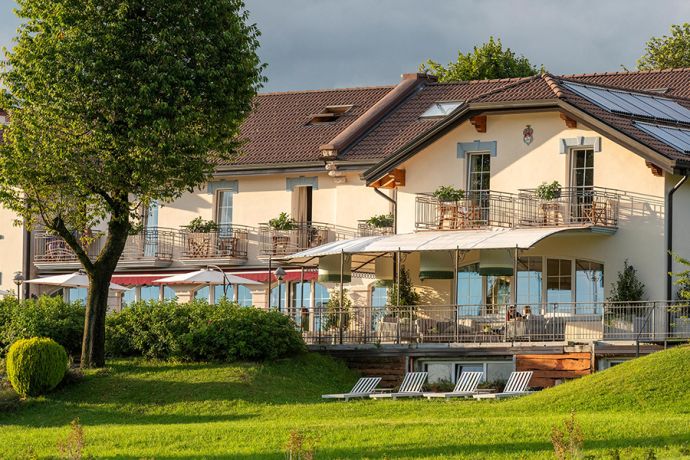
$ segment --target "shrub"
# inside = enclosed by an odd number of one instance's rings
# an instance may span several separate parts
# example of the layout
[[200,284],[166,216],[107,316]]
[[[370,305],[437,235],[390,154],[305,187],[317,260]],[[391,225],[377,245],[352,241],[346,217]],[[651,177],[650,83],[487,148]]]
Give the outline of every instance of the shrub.
[[36,299],[28,299],[20,303],[13,297],[6,297],[0,301],[0,356],[4,356],[12,343],[19,339],[34,337],[47,337],[54,340],[64,347],[70,356],[80,356],[84,323],[84,307],[80,302],[66,303],[62,298],[43,296]]
[[618,273],[618,277],[616,281],[611,284],[611,293],[608,300],[612,302],[635,302],[643,300],[646,289],[644,283],[639,280],[636,269],[626,260],[624,262],[624,269]]
[[136,303],[121,312],[107,316],[106,349],[110,356],[142,356],[155,359],[171,359],[185,361],[222,361],[251,360],[256,361],[276,359],[304,351],[304,344],[292,320],[279,312],[241,307],[225,300],[213,306],[199,299],[186,304],[180,304],[175,301]]
[[20,339],[11,346],[8,353],[6,362],[8,379],[16,392],[22,396],[37,396],[45,393],[53,389],[61,382],[68,368],[68,357],[64,348],[52,339],[46,338],[32,338],[30,339]]
[[433,192],[433,196],[437,199],[442,202],[456,202],[461,200],[464,198],[465,194],[464,190],[455,188],[452,186],[440,186]]

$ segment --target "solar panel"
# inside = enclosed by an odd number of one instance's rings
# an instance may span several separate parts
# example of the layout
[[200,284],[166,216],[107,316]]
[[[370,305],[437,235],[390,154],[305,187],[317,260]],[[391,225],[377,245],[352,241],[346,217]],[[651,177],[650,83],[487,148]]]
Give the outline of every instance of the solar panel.
[[452,102],[436,102],[429,107],[420,117],[423,118],[440,117],[444,117],[448,115],[452,112],[464,102],[460,101],[454,101]]
[[690,154],[690,129],[685,129],[667,126],[656,125],[648,123],[639,122],[635,121],[633,124],[640,129],[646,132],[664,143],[687,154]]
[[690,110],[669,99],[638,93],[596,87],[568,82],[563,82],[564,86],[604,109],[611,112],[667,121],[690,123]]

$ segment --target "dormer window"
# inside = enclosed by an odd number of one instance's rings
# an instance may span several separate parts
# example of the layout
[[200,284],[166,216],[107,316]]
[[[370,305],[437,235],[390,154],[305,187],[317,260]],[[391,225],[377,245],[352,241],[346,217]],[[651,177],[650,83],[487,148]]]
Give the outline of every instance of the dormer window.
[[442,102],[436,102],[429,107],[425,112],[420,115],[420,118],[431,118],[444,117],[448,115],[452,112],[458,107],[463,104],[463,101],[444,101]]
[[331,106],[327,106],[319,113],[310,115],[310,120],[307,124],[328,123],[333,122],[350,111],[353,107],[353,105],[333,105]]

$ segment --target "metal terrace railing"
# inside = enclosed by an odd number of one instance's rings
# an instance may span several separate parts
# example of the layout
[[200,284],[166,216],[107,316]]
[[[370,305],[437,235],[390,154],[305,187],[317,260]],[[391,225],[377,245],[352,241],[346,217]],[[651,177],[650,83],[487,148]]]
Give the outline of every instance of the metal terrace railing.
[[[34,252],[33,261],[38,265],[80,265],[80,263],[77,256],[62,237],[43,231],[33,231]],[[90,258],[95,259],[101,250],[105,240],[105,235],[97,232],[88,231],[75,234],[75,237],[83,243]]]
[[562,188],[558,197],[548,200],[541,199],[533,189],[525,189],[516,194],[491,191],[470,193],[462,200],[450,202],[443,202],[428,194],[418,194],[416,198],[416,228],[420,230],[458,230],[491,227],[577,226],[584,225],[612,228],[617,228],[620,204],[620,195],[613,190],[591,188]]
[[294,223],[290,229],[284,230],[278,230],[271,227],[266,223],[260,224],[259,229],[259,251],[262,256],[284,257],[303,250],[319,246],[327,243],[344,239],[356,237],[358,233],[356,229],[315,222],[310,222],[306,223]]
[[175,236],[176,232],[174,229],[157,227],[147,227],[129,236],[122,254],[120,261],[130,264],[144,264],[157,261],[164,262],[172,262],[175,245]]
[[550,304],[538,307],[517,306],[515,314],[507,305],[489,307],[449,305],[444,306],[354,307],[346,310],[318,308],[307,316],[302,313],[298,323],[307,344],[377,344],[466,343],[559,342],[623,341],[654,342],[675,339],[690,339],[690,306],[685,302],[659,302]]
[[252,228],[245,226],[233,225],[231,226],[221,226],[217,231],[207,232],[191,232],[185,229],[179,232],[181,251],[180,258],[184,260],[192,260],[206,261],[216,259],[233,259],[246,260],[248,253],[248,241]]

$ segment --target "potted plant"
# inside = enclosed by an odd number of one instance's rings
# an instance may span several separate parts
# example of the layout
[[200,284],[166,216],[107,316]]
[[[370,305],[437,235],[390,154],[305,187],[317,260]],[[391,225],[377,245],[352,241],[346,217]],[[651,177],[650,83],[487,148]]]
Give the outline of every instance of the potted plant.
[[268,223],[270,228],[274,230],[285,231],[289,230],[293,230],[296,226],[294,221],[287,212],[281,212],[278,217],[269,220]]
[[459,201],[463,199],[465,195],[465,191],[461,189],[454,188],[453,186],[440,186],[434,191],[432,195],[440,202],[448,203],[449,202],[455,202]]
[[550,183],[544,182],[536,188],[535,192],[538,198],[544,201],[552,201],[556,199],[560,198],[562,187],[558,181],[554,181]]
[[[380,215],[375,215],[371,217],[363,222],[363,229],[361,228],[360,230],[366,230],[360,233],[373,235],[380,234],[393,234],[394,216],[391,214],[382,214]],[[376,228],[379,231],[371,231]]]
[[217,232],[219,228],[218,224],[211,220],[205,220],[200,217],[198,217],[188,222],[190,223],[184,227],[187,229],[187,248],[188,252],[191,257],[208,257],[211,253],[212,247],[212,242],[215,232]]

